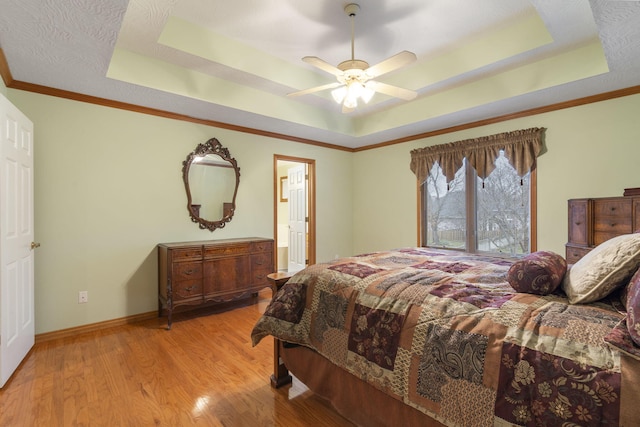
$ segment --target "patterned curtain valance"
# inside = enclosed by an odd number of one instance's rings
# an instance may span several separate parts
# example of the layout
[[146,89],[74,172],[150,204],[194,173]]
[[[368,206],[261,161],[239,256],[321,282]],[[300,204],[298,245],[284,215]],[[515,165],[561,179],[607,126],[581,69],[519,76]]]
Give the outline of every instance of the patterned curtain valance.
[[448,182],[452,181],[457,170],[461,168],[465,157],[475,170],[480,178],[484,180],[495,168],[495,161],[498,157],[500,150],[504,150],[507,159],[521,177],[531,170],[542,148],[542,134],[546,128],[531,128],[471,139],[465,140],[416,149],[411,151],[411,161],[410,168],[415,174],[420,183],[424,182],[429,174],[434,163],[438,163],[446,177]]

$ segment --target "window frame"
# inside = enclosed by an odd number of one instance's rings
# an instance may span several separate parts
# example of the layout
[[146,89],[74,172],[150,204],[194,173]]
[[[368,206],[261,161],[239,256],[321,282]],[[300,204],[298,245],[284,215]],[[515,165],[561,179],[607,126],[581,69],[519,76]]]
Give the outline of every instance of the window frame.
[[[465,190],[466,216],[466,234],[465,249],[460,249],[450,248],[450,250],[473,253],[489,254],[493,256],[502,256],[497,252],[477,251],[477,238],[476,227],[477,209],[475,205],[475,193],[477,189],[477,174],[474,168],[467,162],[465,162]],[[530,237],[530,253],[537,251],[537,169],[535,163],[530,172],[530,180],[529,184],[530,198]],[[426,186],[418,180],[417,183],[417,241],[419,247],[431,247],[426,244],[427,219],[426,198],[424,193],[426,190]],[[474,242],[473,247],[471,247],[470,242]],[[509,254],[504,254],[504,256],[509,256]]]

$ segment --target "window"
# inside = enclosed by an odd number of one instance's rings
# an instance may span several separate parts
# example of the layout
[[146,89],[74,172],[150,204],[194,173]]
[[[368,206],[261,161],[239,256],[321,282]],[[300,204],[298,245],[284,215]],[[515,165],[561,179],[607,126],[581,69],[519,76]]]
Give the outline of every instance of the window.
[[420,245],[464,250],[471,252],[518,254],[528,253],[535,250],[535,160],[542,147],[541,137],[544,129],[535,128],[429,147],[411,151],[411,168],[419,179],[420,187]]
[[520,178],[501,150],[496,162],[496,167],[486,179],[480,179],[468,162],[464,161],[463,165],[456,173],[453,180],[447,183],[441,168],[437,163],[433,165],[430,173],[422,186],[423,211],[422,238],[423,245],[437,247],[465,250],[471,252],[482,252],[519,254],[531,252],[531,172]]

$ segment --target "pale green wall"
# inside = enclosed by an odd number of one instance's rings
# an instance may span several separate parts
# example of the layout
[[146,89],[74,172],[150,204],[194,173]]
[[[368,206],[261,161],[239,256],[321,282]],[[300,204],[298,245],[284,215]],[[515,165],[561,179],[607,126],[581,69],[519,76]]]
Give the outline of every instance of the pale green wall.
[[571,198],[590,197],[622,196],[624,188],[640,187],[640,175],[637,164],[640,157],[640,95],[625,97],[495,124],[383,148],[355,153],[354,158],[353,248],[356,253],[417,244],[417,194],[415,177],[409,169],[410,151],[415,148],[533,127],[546,127],[546,152],[538,158],[537,182],[538,186],[538,249],[552,250],[564,255],[564,245],[567,239],[567,200]]
[[[155,245],[160,242],[215,239],[250,236],[273,237],[273,153],[316,160],[317,183],[317,262],[325,261],[332,257],[417,244],[416,181],[409,168],[410,150],[418,147],[531,127],[546,127],[546,152],[538,158],[538,247],[563,253],[567,232],[566,200],[570,198],[621,195],[624,188],[640,186],[636,165],[640,152],[640,122],[636,117],[640,107],[640,94],[377,149],[351,153],[273,139],[9,89],[6,95],[35,123],[35,237],[42,245],[36,253],[36,333],[42,333],[156,310],[157,270]],[[212,233],[198,229],[188,217],[181,175],[181,162],[196,145],[214,136],[229,148],[242,170],[235,218],[223,229]],[[89,304],[76,304],[79,290],[89,290]]]
[[[35,123],[35,239],[43,245],[36,252],[35,284],[36,334],[153,311],[157,309],[157,277],[156,244],[162,242],[217,239],[236,237],[273,237],[273,154],[316,159],[317,187],[317,261],[331,259],[335,253],[350,255],[352,238],[351,209],[352,153],[225,130],[21,91],[8,89],[8,98]],[[182,162],[195,147],[212,137],[217,137],[236,159],[241,170],[236,215],[225,228],[211,232],[199,229],[189,218],[181,172]],[[88,290],[88,304],[77,304],[77,295],[79,290]]]

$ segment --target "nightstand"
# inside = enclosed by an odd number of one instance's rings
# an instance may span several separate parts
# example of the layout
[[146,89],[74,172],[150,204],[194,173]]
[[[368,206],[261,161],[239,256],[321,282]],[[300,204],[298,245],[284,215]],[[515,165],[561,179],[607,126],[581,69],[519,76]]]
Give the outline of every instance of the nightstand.
[[285,272],[274,272],[276,273],[271,273],[267,275],[267,279],[271,285],[272,291],[274,297],[276,293],[295,273]]

